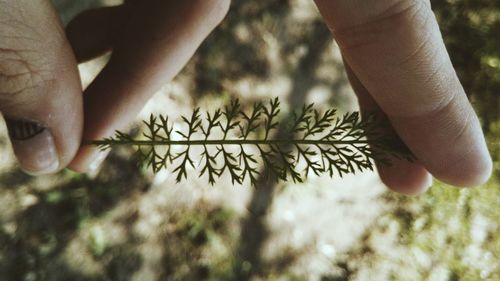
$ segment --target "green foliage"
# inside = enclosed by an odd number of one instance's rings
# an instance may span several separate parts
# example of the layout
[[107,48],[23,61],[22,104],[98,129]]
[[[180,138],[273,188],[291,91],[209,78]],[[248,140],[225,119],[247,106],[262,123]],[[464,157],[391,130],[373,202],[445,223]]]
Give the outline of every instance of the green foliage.
[[[229,174],[233,183],[241,184],[247,179],[255,186],[261,173],[260,169],[263,165],[265,178],[271,177],[276,180],[302,182],[312,171],[316,176],[326,172],[332,177],[367,170],[373,170],[375,162],[388,165],[391,158],[413,160],[413,155],[397,138],[387,133],[387,124],[372,114],[363,119],[358,112],[347,113],[337,117],[335,108],[321,112],[314,108],[313,104],[303,106],[285,125],[286,129],[284,133],[277,129],[283,127],[280,120],[280,102],[276,97],[267,104],[255,103],[249,113],[245,112],[238,100],[234,100],[222,109],[218,109],[211,113],[206,111],[204,119],[199,108],[194,109],[190,117],[182,117],[184,129],[174,131],[168,117],[151,115],[149,120],[144,122],[146,128],[141,139],[135,139],[131,136],[122,132],[117,132],[115,136],[104,140],[87,142],[105,149],[120,145],[133,145],[137,147],[137,152],[140,163],[152,168],[155,173],[171,166],[178,182],[187,178],[189,169],[201,166],[199,176],[207,176],[211,185],[225,173]],[[194,147],[201,147],[199,160],[194,159]]]

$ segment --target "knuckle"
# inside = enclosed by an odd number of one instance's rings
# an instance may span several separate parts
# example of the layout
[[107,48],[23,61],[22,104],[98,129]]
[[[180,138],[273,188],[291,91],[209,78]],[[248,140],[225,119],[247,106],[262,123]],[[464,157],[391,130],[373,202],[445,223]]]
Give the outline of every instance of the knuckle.
[[[56,33],[57,28],[52,29],[50,14],[44,14],[51,5],[42,1],[35,1],[32,6],[26,7],[22,2],[8,1],[6,9],[0,11],[0,100],[2,109],[7,109],[11,105],[36,103],[36,99],[33,99],[34,95],[47,95],[45,88],[51,85],[60,78],[58,68],[61,64],[63,55],[61,46],[63,41],[62,33]],[[43,16],[44,21],[40,21],[36,18],[29,18],[34,12]]]
[[8,95],[17,94],[31,88],[35,87],[42,79],[42,71],[38,70],[30,56],[29,51],[25,50],[26,51],[21,50],[5,49],[0,48],[0,95]]
[[47,71],[44,66],[43,59],[38,52],[30,49],[21,49],[5,48],[0,45],[0,95],[4,96],[8,96],[21,93],[36,87],[49,79],[50,71]]
[[45,66],[48,59],[38,49],[42,50],[45,48],[40,46],[40,42],[44,41],[42,35],[38,33],[36,29],[29,25],[21,23],[16,17],[4,17],[4,21],[0,21],[0,94],[5,95],[16,94],[36,86],[46,79],[49,72]]

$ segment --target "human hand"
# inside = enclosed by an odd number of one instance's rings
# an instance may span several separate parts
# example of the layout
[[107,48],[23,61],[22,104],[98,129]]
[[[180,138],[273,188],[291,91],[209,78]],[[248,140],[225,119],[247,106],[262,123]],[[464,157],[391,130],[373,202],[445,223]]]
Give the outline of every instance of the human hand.
[[418,158],[416,164],[398,160],[389,167],[378,167],[381,179],[390,188],[403,194],[415,194],[426,190],[432,183],[432,175],[445,182],[457,186],[473,186],[486,182],[492,171],[492,163],[478,119],[467,98],[453,67],[443,41],[429,0],[379,0],[375,1],[357,0],[314,0],[340,47],[349,77],[363,111],[377,111],[388,117],[395,131]]
[[[86,147],[80,148],[81,139],[99,139],[113,134],[115,130],[125,127],[137,114],[153,93],[180,71],[204,39],[221,22],[229,7],[229,0],[192,0],[186,1],[132,0],[123,5],[84,12],[69,24],[66,36],[50,0],[0,0],[0,109],[6,120],[16,156],[24,170],[33,174],[42,174],[55,172],[69,165],[75,171],[86,172],[96,167],[101,158],[97,149]],[[77,67],[77,61],[83,61],[97,56],[112,48],[113,53],[109,62],[89,87],[82,93]]]

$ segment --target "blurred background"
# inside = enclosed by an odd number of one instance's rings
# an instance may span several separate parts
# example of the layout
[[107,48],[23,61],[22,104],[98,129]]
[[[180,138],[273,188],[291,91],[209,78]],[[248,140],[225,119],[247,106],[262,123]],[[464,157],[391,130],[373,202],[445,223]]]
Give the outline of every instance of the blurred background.
[[[252,187],[248,184],[233,186],[229,180],[209,187],[206,179],[193,173],[178,185],[169,170],[154,174],[147,170],[137,168],[132,149],[125,147],[114,150],[96,175],[79,175],[66,170],[54,176],[31,177],[22,173],[15,164],[4,125],[0,124],[0,280],[318,280],[322,281],[359,280],[500,280],[500,76],[500,0],[436,0],[432,2],[453,62],[474,106],[479,113],[495,163],[494,175],[486,185],[472,189],[458,189],[436,182],[429,192],[417,197],[400,196],[386,190],[373,172],[343,178],[313,177],[303,184],[281,183]],[[139,129],[140,121],[152,113],[166,113],[177,121],[197,106],[205,109],[226,104],[231,98],[238,97],[244,106],[278,96],[287,109],[311,102],[327,107],[334,106],[343,111],[356,110],[356,101],[345,75],[338,50],[311,1],[287,0],[251,1],[233,0],[230,13],[222,24],[205,42],[181,74],[163,88],[144,109],[131,130]],[[81,10],[99,6],[119,4],[120,1],[90,0],[54,0],[65,24]],[[106,56],[80,66],[83,83],[87,86],[106,62]]]

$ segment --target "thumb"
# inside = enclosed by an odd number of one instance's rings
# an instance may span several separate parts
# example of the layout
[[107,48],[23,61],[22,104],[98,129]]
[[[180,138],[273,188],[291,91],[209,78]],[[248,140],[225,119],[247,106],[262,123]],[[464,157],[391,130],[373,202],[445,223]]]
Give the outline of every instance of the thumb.
[[43,174],[55,172],[65,167],[72,159],[80,144],[82,128],[82,108],[81,85],[74,56],[65,37],[58,16],[49,0],[33,1],[29,0],[11,1],[0,0],[0,70],[0,111],[4,117],[15,154],[23,170],[31,174]]

